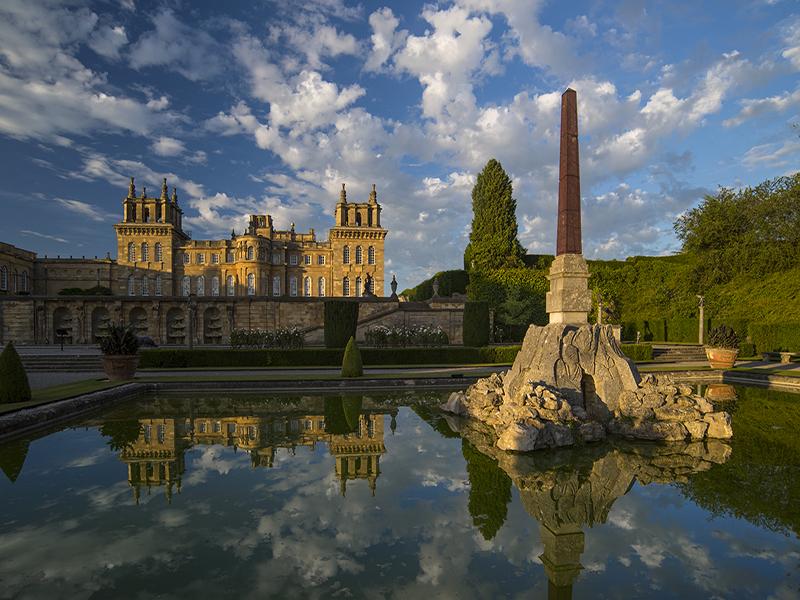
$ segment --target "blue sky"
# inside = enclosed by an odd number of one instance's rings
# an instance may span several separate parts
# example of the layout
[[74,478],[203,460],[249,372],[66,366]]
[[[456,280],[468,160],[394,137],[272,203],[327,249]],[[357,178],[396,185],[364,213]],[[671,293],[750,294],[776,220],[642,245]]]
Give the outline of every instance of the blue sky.
[[364,201],[375,182],[387,227],[386,266],[404,288],[440,269],[460,267],[471,215],[470,193],[476,172],[492,157],[499,159],[514,180],[521,240],[531,253],[553,253],[560,94],[568,85],[578,90],[585,253],[590,257],[616,258],[676,251],[673,219],[719,186],[740,186],[796,171],[800,139],[791,124],[800,120],[800,12],[791,0],[672,2],[619,1],[465,0],[438,3],[317,0],[302,2],[191,2],[3,0],[0,11],[0,239],[42,254],[88,256],[116,253],[112,224],[118,220],[129,175],[155,194],[164,175],[177,189],[193,238],[223,237],[244,227],[248,213],[271,213],[278,227],[314,228],[325,236],[342,181],[348,184],[349,198]]

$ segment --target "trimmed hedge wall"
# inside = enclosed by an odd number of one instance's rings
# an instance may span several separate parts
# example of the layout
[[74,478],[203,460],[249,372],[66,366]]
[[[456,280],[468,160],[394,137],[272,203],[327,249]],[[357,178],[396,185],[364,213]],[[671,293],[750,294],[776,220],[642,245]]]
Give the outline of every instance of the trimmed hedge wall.
[[[320,366],[338,367],[342,364],[344,349],[307,348],[300,350],[253,350],[187,349],[158,349],[141,351],[139,367],[143,368],[269,367]],[[521,346],[481,347],[403,348],[360,348],[363,364],[367,366],[415,364],[479,364],[512,363]]]
[[482,347],[489,343],[489,305],[485,302],[466,302],[464,307],[463,324],[463,341],[465,346]]
[[769,324],[751,324],[749,328],[750,337],[755,347],[757,353],[777,351],[791,351],[796,352],[800,351],[800,323],[793,323]]
[[359,303],[340,300],[328,300],[324,302],[324,341],[326,348],[345,348],[350,338],[355,337],[358,319]]
[[653,350],[651,345],[645,344],[621,344],[620,347],[623,353],[630,359],[636,362],[653,360]]

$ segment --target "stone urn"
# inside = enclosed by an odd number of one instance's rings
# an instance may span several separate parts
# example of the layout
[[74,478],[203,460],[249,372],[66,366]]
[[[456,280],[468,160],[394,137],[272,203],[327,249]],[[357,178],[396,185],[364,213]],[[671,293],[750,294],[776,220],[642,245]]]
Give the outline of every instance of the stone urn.
[[122,381],[134,379],[139,360],[138,354],[132,355],[107,355],[103,356],[103,367],[107,376],[110,381]]
[[712,369],[720,369],[724,370],[733,368],[738,354],[738,349],[720,348],[706,346],[705,350],[707,358]]
[[714,383],[707,386],[704,396],[708,401],[715,402],[732,401],[737,399],[737,394],[734,386],[728,384],[718,383]]

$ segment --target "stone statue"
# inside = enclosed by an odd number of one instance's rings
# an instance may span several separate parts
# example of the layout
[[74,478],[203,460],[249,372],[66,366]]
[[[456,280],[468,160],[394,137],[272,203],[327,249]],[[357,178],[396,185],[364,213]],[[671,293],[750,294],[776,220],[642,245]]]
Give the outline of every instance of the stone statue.
[[398,285],[395,274],[392,275],[392,280],[390,284],[391,290],[392,291],[391,298],[397,298],[397,294],[396,292]]
[[435,277],[432,284],[433,294],[434,298],[439,296],[439,290],[440,286],[439,282],[438,277]]

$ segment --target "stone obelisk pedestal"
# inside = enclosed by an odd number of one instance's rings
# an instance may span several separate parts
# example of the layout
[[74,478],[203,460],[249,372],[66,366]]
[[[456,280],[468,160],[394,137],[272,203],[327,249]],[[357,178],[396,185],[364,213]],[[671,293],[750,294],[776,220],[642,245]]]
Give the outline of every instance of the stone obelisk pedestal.
[[550,288],[546,295],[546,311],[549,315],[549,323],[562,323],[579,325],[588,323],[588,315],[592,306],[591,296],[588,287],[589,273],[587,263],[581,254],[563,254],[556,257],[552,263],[548,277]]

